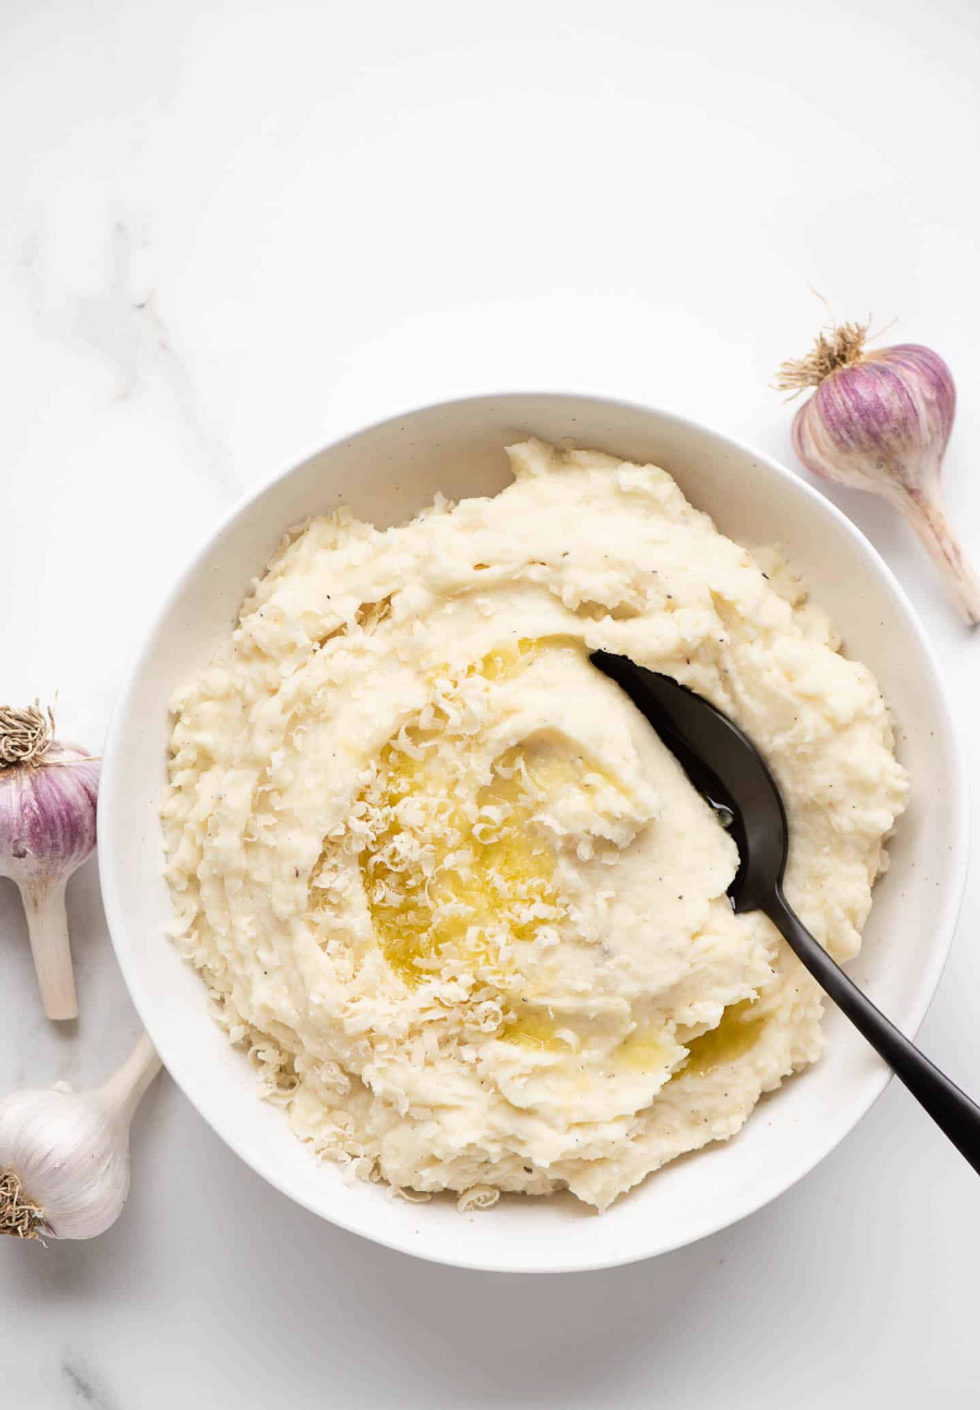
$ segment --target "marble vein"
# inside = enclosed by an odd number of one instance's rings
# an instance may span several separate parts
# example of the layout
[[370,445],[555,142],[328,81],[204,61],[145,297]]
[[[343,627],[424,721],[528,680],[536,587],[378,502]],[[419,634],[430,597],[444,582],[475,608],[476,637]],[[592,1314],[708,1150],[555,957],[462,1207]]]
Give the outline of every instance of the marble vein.
[[95,1386],[91,1372],[82,1370],[76,1362],[66,1356],[62,1361],[61,1366],[62,1379],[73,1400],[96,1410],[117,1410],[118,1403],[115,1398]]
[[118,400],[131,400],[156,379],[164,388],[215,487],[232,497],[241,489],[234,473],[230,452],[206,410],[197,385],[178,349],[158,306],[156,292],[152,287],[142,297],[134,292],[134,254],[149,243],[148,234],[137,229],[131,220],[119,219],[113,223],[109,238],[109,272],[105,288],[97,295],[79,299],[74,318],[74,333],[115,365],[119,376]]

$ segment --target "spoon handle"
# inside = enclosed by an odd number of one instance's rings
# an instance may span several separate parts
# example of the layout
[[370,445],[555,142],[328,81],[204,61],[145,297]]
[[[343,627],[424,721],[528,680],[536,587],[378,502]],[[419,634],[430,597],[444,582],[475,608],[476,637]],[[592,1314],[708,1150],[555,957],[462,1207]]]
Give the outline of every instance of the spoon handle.
[[762,907],[806,968],[912,1093],[975,1170],[980,1174],[980,1108],[943,1073],[895,1026],[855,984],[808,931],[777,887],[773,900]]

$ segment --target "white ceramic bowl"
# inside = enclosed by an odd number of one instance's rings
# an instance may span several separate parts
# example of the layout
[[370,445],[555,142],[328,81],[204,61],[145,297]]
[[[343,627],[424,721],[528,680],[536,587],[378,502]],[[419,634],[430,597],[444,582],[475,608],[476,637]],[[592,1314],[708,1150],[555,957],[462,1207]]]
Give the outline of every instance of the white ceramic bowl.
[[99,851],[105,906],[119,962],[142,1019],[172,1076],[219,1135],[268,1182],[320,1216],[391,1247],[445,1263],[492,1270],[569,1271],[623,1264],[687,1244],[756,1210],[810,1171],[855,1125],[887,1084],[886,1068],[835,1010],[826,1015],[827,1052],[819,1064],[769,1097],[736,1139],[670,1165],[598,1218],[566,1195],[544,1200],[509,1198],[485,1212],[462,1218],[448,1199],[419,1206],[387,1198],[383,1187],[344,1184],[337,1167],[318,1164],[290,1132],[282,1113],[257,1099],[248,1063],[206,1013],[204,986],[163,935],[171,904],[163,881],[158,809],[164,785],[171,691],[198,673],[231,626],[250,579],[266,562],[285,528],[344,502],[358,515],[383,526],[409,518],[440,490],[453,497],[494,492],[509,480],[502,447],[533,434],[664,466],[725,533],[746,544],[780,541],[845,636],[846,651],[872,667],[897,719],[900,756],[912,774],[911,804],[891,845],[891,869],[879,886],[855,977],[910,1035],[918,1028],[935,989],[950,945],[965,875],[968,823],[963,768],[934,658],[902,590],[871,546],[832,504],[776,463],[694,423],[645,407],[580,396],[512,393],[437,404],[362,430],[291,469],[234,510],[185,570],[156,617],[120,695],[105,749],[99,812]]

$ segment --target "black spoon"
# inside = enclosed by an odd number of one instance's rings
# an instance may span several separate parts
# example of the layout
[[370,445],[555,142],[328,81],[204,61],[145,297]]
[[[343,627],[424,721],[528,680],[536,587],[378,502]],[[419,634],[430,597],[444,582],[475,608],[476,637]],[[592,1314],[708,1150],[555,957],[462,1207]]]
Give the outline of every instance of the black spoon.
[[784,897],[782,884],[790,839],[785,811],[774,777],[750,739],[710,703],[671,678],[639,666],[627,658],[600,651],[592,654],[591,661],[627,693],[680,763],[694,786],[725,819],[739,850],[740,864],[728,891],[735,912],[761,910],[779,930],[802,963],[923,1106],[975,1170],[980,1171],[980,1108],[940,1071],[873,1004],[807,930]]

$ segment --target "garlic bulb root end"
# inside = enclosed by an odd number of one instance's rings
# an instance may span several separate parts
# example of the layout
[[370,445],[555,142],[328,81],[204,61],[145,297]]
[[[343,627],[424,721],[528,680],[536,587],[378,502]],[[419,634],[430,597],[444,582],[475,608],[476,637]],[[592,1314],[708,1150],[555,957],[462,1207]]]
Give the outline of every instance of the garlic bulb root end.
[[0,765],[25,764],[35,764],[47,750],[54,736],[55,722],[53,708],[49,706],[45,715],[36,698],[34,704],[23,709],[0,705]]
[[832,373],[860,362],[864,356],[864,348],[870,326],[870,319],[863,323],[846,323],[821,330],[811,350],[801,358],[785,360],[779,367],[773,385],[776,390],[793,392],[791,400],[808,388],[817,387]]
[[42,1209],[26,1196],[17,1175],[9,1171],[0,1173],[0,1236],[6,1235],[27,1239],[40,1239],[42,1233],[47,1232]]

